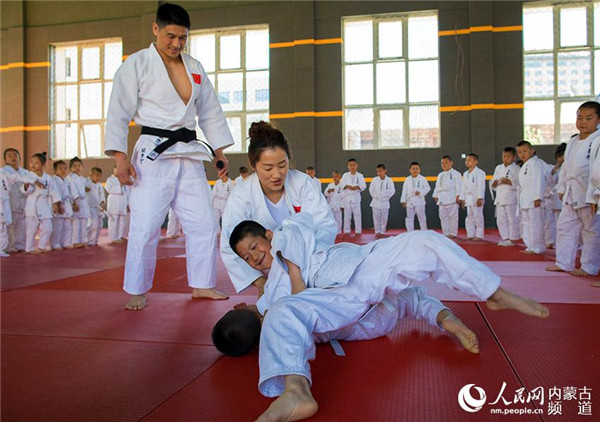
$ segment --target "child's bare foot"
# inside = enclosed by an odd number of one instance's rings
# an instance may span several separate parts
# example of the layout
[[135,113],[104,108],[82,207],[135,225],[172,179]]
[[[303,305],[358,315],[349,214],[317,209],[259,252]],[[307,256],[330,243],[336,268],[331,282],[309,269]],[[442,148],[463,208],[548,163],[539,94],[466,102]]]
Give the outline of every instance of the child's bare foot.
[[591,276],[591,274],[580,268],[570,272],[571,275],[580,276]]
[[537,253],[532,250],[527,249],[519,251],[520,253],[527,254],[535,254]]
[[221,300],[225,300],[229,298],[228,296],[220,292],[213,288],[209,289],[204,289],[194,288],[192,292],[192,299],[206,299]]
[[551,265],[553,266],[546,267],[545,270],[547,271],[560,272],[564,272],[564,270],[556,265]]
[[549,316],[550,313],[547,307],[532,299],[524,298],[502,288],[498,288],[498,290],[487,300],[486,304],[489,309],[494,310],[512,309],[518,311],[527,315],[544,318]]
[[33,254],[35,255],[43,253],[42,250],[38,249],[36,249],[34,250],[26,252],[29,254]]
[[600,288],[600,282],[595,282],[590,284],[592,288],[593,287],[596,287]]
[[125,306],[126,311],[127,310],[141,310],[145,308],[146,304],[146,296],[147,295],[144,294],[140,295],[132,295],[132,296]]
[[443,319],[441,325],[444,330],[456,337],[464,348],[471,353],[479,353],[479,346],[476,334],[472,331],[457,317],[451,314]]
[[318,405],[311,394],[307,379],[299,375],[289,375],[285,377],[286,381],[286,387],[284,393],[274,401],[264,413],[260,415],[256,422],[262,422],[295,421],[305,419],[314,415],[318,410]]

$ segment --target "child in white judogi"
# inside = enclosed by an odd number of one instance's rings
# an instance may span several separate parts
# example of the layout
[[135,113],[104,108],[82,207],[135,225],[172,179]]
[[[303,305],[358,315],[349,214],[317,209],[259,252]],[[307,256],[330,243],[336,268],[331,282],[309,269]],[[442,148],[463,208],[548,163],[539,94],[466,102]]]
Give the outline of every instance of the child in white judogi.
[[391,198],[395,193],[395,188],[394,183],[391,178],[387,176],[387,171],[384,164],[378,164],[376,167],[377,176],[373,178],[373,179],[369,186],[369,191],[372,198],[370,205],[372,209],[374,224],[374,229],[376,237],[380,237],[386,233]]
[[462,206],[467,208],[467,215],[465,222],[468,240],[482,240],[484,236],[484,224],[483,209],[485,194],[485,172],[477,167],[479,159],[478,155],[474,153],[467,154],[465,163],[468,169],[463,175],[462,182],[462,189],[460,198]]
[[7,253],[9,244],[8,237],[8,232],[7,230],[8,226],[12,221],[12,215],[10,207],[10,198],[7,177],[2,173],[0,173],[0,257],[7,257],[10,255]]
[[333,182],[329,183],[325,190],[324,194],[327,199],[328,204],[332,212],[337,225],[337,234],[342,234],[342,212],[341,208],[342,202],[342,193],[340,180],[341,178],[341,173],[335,170],[332,174]]
[[400,204],[407,210],[407,214],[405,222],[407,231],[414,231],[414,220],[416,214],[421,230],[427,230],[427,225],[425,211],[426,202],[425,197],[430,190],[430,186],[425,177],[420,175],[420,166],[418,162],[412,162],[409,167],[411,176],[407,177],[403,185]]
[[450,238],[455,238],[458,233],[458,218],[459,214],[458,209],[460,201],[460,197],[462,184],[461,180],[462,178],[461,174],[453,168],[453,159],[448,155],[444,155],[441,160],[442,172],[438,174],[436,183],[433,194],[433,198],[436,202],[439,208],[439,216],[441,223],[442,233]]
[[90,213],[86,195],[86,178],[80,175],[83,170],[83,163],[78,157],[74,157],[69,163],[70,172],[67,179],[71,186],[71,191],[73,200],[72,209],[73,207],[72,228],[72,246],[75,248],[84,247],[87,239],[87,224]]
[[[567,145],[564,163],[561,168],[557,190],[564,204],[557,223],[556,263],[546,269],[550,271],[568,271],[575,275],[585,276],[598,274],[600,267],[600,219],[596,214],[591,212],[591,205],[586,202],[590,171],[590,161],[592,145],[600,135],[597,127],[600,120],[600,104],[594,101],[583,103],[578,109],[576,125],[580,133],[571,138]],[[583,242],[581,257],[581,268],[574,270],[580,237]]]
[[311,180],[315,185],[320,192],[321,190],[321,183],[320,179],[316,177],[316,172],[314,166],[310,166],[306,168],[306,173],[311,179]]
[[90,217],[89,226],[87,232],[87,246],[93,246],[97,245],[103,224],[104,214],[106,207],[106,202],[104,189],[100,181],[102,176],[102,170],[97,167],[92,167],[89,178],[86,181],[86,195],[90,211]]
[[212,206],[217,223],[220,228],[220,221],[223,215],[224,210],[234,185],[233,181],[229,178],[227,173],[224,176],[216,181],[212,189]]
[[3,154],[5,165],[0,171],[6,176],[8,185],[10,201],[11,217],[12,223],[8,225],[8,252],[13,253],[25,250],[25,239],[26,231],[25,214],[24,210],[25,208],[26,196],[21,189],[23,182],[22,178],[29,172],[20,166],[21,157],[19,151],[13,148],[7,148]]
[[523,238],[526,248],[522,253],[539,254],[543,253],[545,248],[543,224],[543,200],[545,189],[545,176],[547,164],[535,155],[535,151],[528,141],[521,141],[517,146],[518,157],[524,162],[518,176],[518,184],[519,188],[518,197],[518,201],[519,209],[523,226]]
[[[26,201],[25,210],[27,227],[26,234],[26,252],[34,254],[50,251],[50,240],[52,233],[52,220],[53,216],[58,210],[58,204],[61,200],[59,192],[55,189],[52,177],[42,170],[46,162],[46,153],[35,153],[30,160],[30,171],[24,179],[25,182],[22,187],[23,192],[28,196]],[[35,237],[39,227],[40,235],[37,249],[35,249]]]
[[126,227],[126,221],[128,210],[128,205],[129,187],[121,184],[115,175],[116,167],[111,176],[107,178],[105,188],[108,195],[107,199],[108,227],[108,234],[110,243],[122,243],[126,235],[125,231]]
[[56,189],[59,193],[61,198],[58,209],[52,221],[53,225],[51,240],[51,248],[54,250],[60,250],[65,248],[72,249],[72,222],[71,220],[73,215],[72,204],[71,184],[65,179],[68,171],[68,167],[66,162],[61,160],[53,162],[54,171],[53,182]]
[[517,211],[517,200],[518,176],[520,168],[515,162],[517,152],[514,147],[507,147],[503,149],[502,158],[503,163],[498,165],[495,169],[492,179],[490,181],[490,189],[493,194],[495,192],[494,204],[496,205],[496,220],[501,240],[498,243],[499,246],[513,246],[520,237],[519,224],[519,219]]
[[545,175],[545,189],[543,206],[544,208],[544,232],[546,249],[554,249],[556,241],[556,224],[562,208],[562,203],[556,191],[556,186],[558,182],[560,169],[564,161],[564,154],[567,143],[561,143],[555,150],[556,165],[548,164]]
[[238,182],[242,182],[246,180],[247,179],[249,175],[249,171],[247,167],[243,166],[239,168],[239,174],[234,181],[234,187],[240,183]]
[[354,217],[355,234],[360,235],[362,232],[361,193],[366,189],[366,183],[362,174],[358,172],[358,163],[356,159],[352,158],[348,160],[348,172],[344,173],[341,180],[342,198],[342,207],[344,210],[344,233],[348,235],[351,231],[351,221]]

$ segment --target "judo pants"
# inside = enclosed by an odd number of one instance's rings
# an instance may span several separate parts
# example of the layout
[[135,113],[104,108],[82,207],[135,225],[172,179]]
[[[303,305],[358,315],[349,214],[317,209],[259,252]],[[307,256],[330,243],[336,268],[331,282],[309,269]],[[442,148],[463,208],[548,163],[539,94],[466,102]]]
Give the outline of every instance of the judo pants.
[[224,209],[225,208],[220,208],[215,207],[213,210],[215,221],[219,230],[220,230],[221,224],[221,220],[223,215]]
[[530,208],[520,210],[523,227],[523,241],[527,249],[536,253],[536,254],[540,254],[544,252],[545,248],[543,224],[543,216],[544,210],[542,206],[538,207]]
[[389,209],[372,208],[375,234],[385,234],[387,229],[388,217],[389,213]]
[[517,204],[510,204],[508,205],[496,205],[496,220],[501,240],[508,240],[515,241],[520,238],[519,222],[519,218],[517,215]]
[[216,284],[217,229],[210,204],[210,192],[202,161],[185,158],[166,158],[160,157],[154,161],[145,159],[139,160],[136,152],[131,159],[137,173],[137,178],[132,188],[129,205],[131,213],[125,268],[124,289],[127,293],[134,295],[145,294],[152,286],[156,264],[156,254],[160,230],[170,206],[181,222],[186,241],[186,261],[188,285],[193,288],[213,288]]
[[465,225],[467,233],[467,237],[470,238],[476,237],[482,239],[483,239],[484,235],[484,227],[483,204],[480,208],[475,205],[471,206],[467,206],[467,216],[465,220]]
[[405,220],[405,223],[407,231],[414,231],[414,221],[415,215],[417,216],[421,230],[427,230],[427,225],[425,211],[425,204],[420,204],[416,205],[407,205],[407,216]]
[[34,251],[35,247],[35,236],[39,227],[40,233],[38,245],[38,249],[42,250],[46,250],[50,249],[50,240],[52,233],[52,219],[50,218],[39,219],[36,217],[26,217],[26,244],[25,251],[28,252]]
[[113,214],[109,214],[108,223],[107,222],[108,227],[108,231],[109,241],[112,242],[125,238],[125,231],[126,215]]
[[354,203],[344,203],[344,233],[351,233],[351,219],[354,218],[355,234],[362,234],[362,225],[361,202],[356,202]]
[[342,210],[340,209],[336,210],[332,210],[332,213],[336,222],[337,228],[337,234],[341,234],[342,232]]
[[498,288],[501,279],[480,262],[471,257],[460,247],[446,237],[431,231],[416,231],[398,236],[379,240],[373,250],[357,268],[346,286],[329,289],[307,289],[297,294],[284,297],[274,303],[266,314],[262,327],[259,350],[259,366],[260,370],[259,389],[264,396],[273,397],[282,394],[285,384],[284,375],[302,375],[312,384],[309,361],[315,358],[314,334],[330,332],[357,323],[371,305],[382,301],[386,295],[400,293],[415,282],[424,281],[430,278],[451,288],[455,288],[475,296],[481,300],[487,300]]
[[0,226],[0,251],[7,251],[8,249],[9,242],[8,233],[8,227],[6,223],[1,221]]
[[92,246],[97,245],[98,241],[101,231],[103,223],[103,216],[101,213],[100,215],[92,214],[89,220],[89,225],[87,229],[87,245]]
[[546,245],[556,245],[556,227],[558,218],[560,214],[560,210],[553,209],[545,206],[544,211],[544,225],[545,241]]
[[87,218],[80,218],[74,217],[71,219],[72,227],[72,245],[85,243],[87,239]]
[[581,268],[589,274],[596,275],[600,269],[600,219],[597,214],[592,214],[590,206],[586,206],[582,208],[576,209],[570,204],[564,204],[557,222],[556,265],[564,271],[574,271],[576,258],[580,237],[583,241],[582,253],[580,258]]
[[8,250],[25,250],[26,228],[26,223],[25,214],[22,212],[12,212],[12,223],[7,227],[8,237]]
[[176,237],[181,235],[182,229],[181,224],[175,213],[170,209],[168,214],[168,218],[166,236],[169,237]]
[[459,208],[458,204],[454,203],[455,204],[439,205],[439,219],[440,217],[442,231],[444,235],[457,236],[458,232],[458,226]]
[[72,227],[71,218],[67,217],[54,217],[52,220],[52,226],[53,224],[51,239],[51,245],[52,249],[63,248],[67,248],[72,246]]

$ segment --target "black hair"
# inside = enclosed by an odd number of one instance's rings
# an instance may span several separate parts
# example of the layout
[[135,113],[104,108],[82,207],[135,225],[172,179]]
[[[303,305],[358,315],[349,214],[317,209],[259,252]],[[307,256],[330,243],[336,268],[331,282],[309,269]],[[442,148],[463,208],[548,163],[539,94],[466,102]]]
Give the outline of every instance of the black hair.
[[16,153],[20,159],[21,157],[20,152],[16,149],[11,147],[4,149],[3,156],[4,160],[6,160],[6,156],[8,152],[12,151]]
[[73,165],[78,162],[79,163],[83,165],[83,163],[81,159],[78,157],[76,156],[70,160],[69,163],[69,168],[72,168]]
[[53,163],[53,168],[56,172],[57,168],[61,165],[65,165],[66,167],[67,163],[66,162],[62,160],[58,160]]
[[353,162],[359,163],[358,162],[355,158],[351,158],[348,160],[348,163]]
[[421,167],[419,163],[415,161],[414,161],[410,163],[409,168],[409,170],[411,166],[412,167],[414,165],[418,166],[419,168]]
[[219,351],[229,356],[240,356],[247,353],[259,345],[261,327],[260,318],[257,314],[248,309],[235,309],[226,313],[215,325],[211,335],[213,343]]
[[443,157],[442,155],[442,160],[445,159],[450,160],[448,161],[453,161],[452,157],[449,155],[444,155]]
[[517,145],[517,147],[525,146],[526,145],[530,147],[528,148],[532,148],[532,145],[529,141],[523,140],[524,141],[520,141]]
[[567,144],[568,143],[562,143],[556,147],[554,156],[555,156],[556,160],[559,157],[564,156],[566,150]]
[[597,116],[600,117],[600,103],[599,103],[595,101],[589,101],[585,102],[579,106],[578,111],[582,109],[590,109],[594,110]]
[[98,167],[92,167],[90,171],[90,174],[97,173],[102,174],[102,169]]
[[386,168],[384,164],[381,163],[377,165],[376,168],[381,168],[385,170]]
[[247,167],[243,166],[239,168],[239,173],[243,173],[246,172],[247,174],[248,170]]
[[470,156],[474,158],[478,161],[479,161],[479,156],[475,153],[471,153],[473,152],[467,154],[467,158],[468,157]]
[[[505,147],[503,150],[503,152],[510,153],[514,156],[518,155],[517,154],[516,149],[514,147],[508,146],[510,147]],[[519,146],[518,144],[517,146]]]
[[312,166],[308,166],[306,169],[306,171],[313,170],[314,170],[316,169]]
[[338,173],[336,174],[341,175],[341,172],[337,171],[339,170],[335,170],[331,173]]
[[237,244],[244,239],[249,236],[256,237],[261,237],[266,238],[266,229],[260,224],[255,221],[251,220],[244,220],[237,225],[233,230],[230,235],[229,244],[232,250],[237,254],[236,249]]
[[279,148],[283,149],[289,160],[291,156],[288,142],[282,132],[271,124],[264,121],[252,122],[249,130],[250,144],[248,148],[248,158],[251,166],[254,167],[257,162],[260,161],[260,157],[265,150]]
[[163,28],[168,25],[172,25],[183,26],[189,30],[191,26],[189,14],[187,12],[184,8],[178,5],[169,3],[164,3],[158,7],[156,14],[156,24],[160,27],[158,28]]
[[47,154],[46,152],[42,152],[40,153],[36,153],[32,155],[32,158],[35,157],[39,159],[43,167],[46,164],[47,160]]

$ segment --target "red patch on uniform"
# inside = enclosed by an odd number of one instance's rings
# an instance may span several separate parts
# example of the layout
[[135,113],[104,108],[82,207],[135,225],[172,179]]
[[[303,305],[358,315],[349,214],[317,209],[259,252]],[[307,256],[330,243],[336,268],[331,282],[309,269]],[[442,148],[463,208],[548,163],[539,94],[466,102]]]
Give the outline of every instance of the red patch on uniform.
[[294,210],[296,213],[300,213],[301,211],[301,206],[293,206]]
[[197,84],[201,84],[201,75],[199,74],[192,74],[194,81]]

